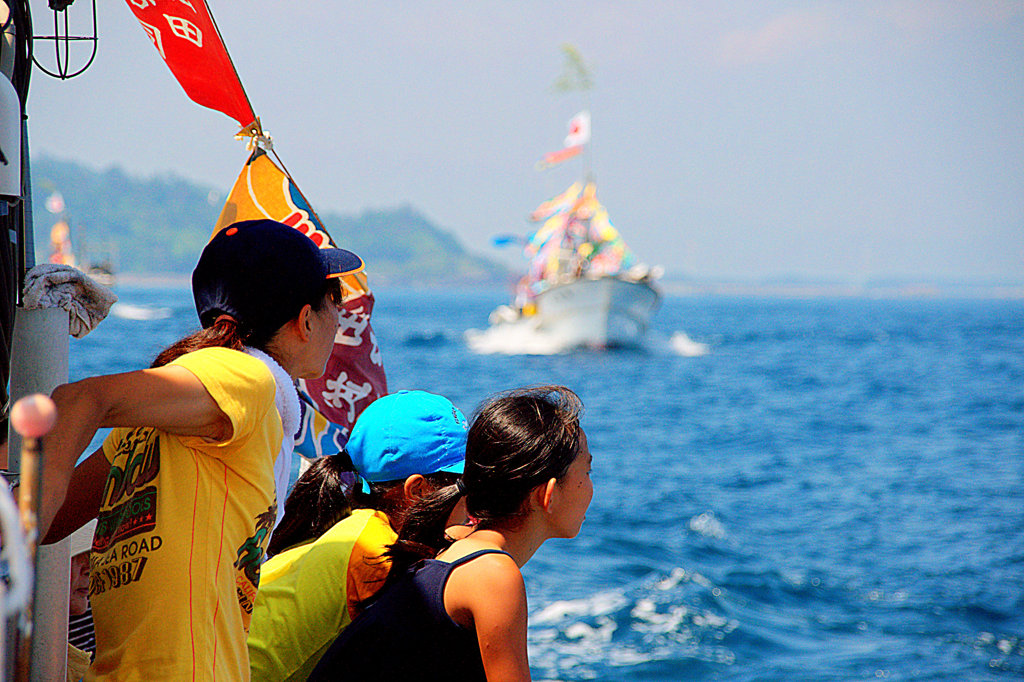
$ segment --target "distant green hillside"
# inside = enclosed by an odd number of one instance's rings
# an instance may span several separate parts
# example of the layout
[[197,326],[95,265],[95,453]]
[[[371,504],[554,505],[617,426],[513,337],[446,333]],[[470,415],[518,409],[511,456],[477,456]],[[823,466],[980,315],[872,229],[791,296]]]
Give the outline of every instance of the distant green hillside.
[[[148,178],[131,177],[116,167],[98,172],[77,163],[42,157],[33,160],[33,217],[35,229],[37,258],[41,263],[49,254],[49,228],[56,217],[45,209],[46,200],[55,190],[63,194],[74,246],[94,261],[110,255],[118,272],[139,274],[190,273],[218,215],[224,196],[214,190],[171,175]],[[319,213],[329,233],[341,245],[358,253],[366,261],[372,284],[402,284],[417,285],[462,282],[497,282],[507,277],[503,266],[467,252],[452,235],[435,226],[409,205],[393,209],[369,210],[357,216]]]

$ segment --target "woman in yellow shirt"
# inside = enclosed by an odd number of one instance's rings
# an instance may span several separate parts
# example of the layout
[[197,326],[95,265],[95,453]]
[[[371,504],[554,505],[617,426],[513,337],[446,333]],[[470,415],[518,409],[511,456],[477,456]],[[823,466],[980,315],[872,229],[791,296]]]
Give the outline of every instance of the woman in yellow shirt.
[[[293,431],[288,406],[294,398],[293,379],[320,377],[333,347],[341,298],[340,278],[362,268],[359,257],[339,249],[321,249],[294,228],[268,220],[239,222],[220,231],[204,249],[191,280],[202,329],[161,352],[150,369],[91,378],[58,387],[52,395],[59,411],[56,426],[47,438],[40,529],[51,543],[69,534],[90,518],[99,517],[92,546],[89,594],[95,623],[97,651],[86,680],[190,679],[247,680],[249,668],[245,640],[259,578],[259,568],[276,515],[274,460]],[[100,427],[114,427],[103,446],[73,470],[74,464]]]

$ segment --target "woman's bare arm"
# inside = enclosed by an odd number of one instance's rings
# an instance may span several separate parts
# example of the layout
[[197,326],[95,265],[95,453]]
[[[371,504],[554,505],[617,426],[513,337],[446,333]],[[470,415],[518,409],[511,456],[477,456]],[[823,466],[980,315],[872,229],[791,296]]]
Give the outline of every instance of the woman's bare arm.
[[44,438],[43,487],[38,525],[41,534],[45,535],[58,509],[62,506],[75,463],[99,428],[151,426],[170,433],[225,440],[231,437],[231,423],[198,378],[185,368],[172,365],[156,368],[90,378],[57,387],[52,394],[58,413],[56,427]]
[[445,589],[444,602],[447,611],[456,622],[475,630],[488,682],[527,682],[531,679],[527,651],[527,603],[525,585],[519,569],[511,558],[505,555],[496,554],[482,556],[453,570]]

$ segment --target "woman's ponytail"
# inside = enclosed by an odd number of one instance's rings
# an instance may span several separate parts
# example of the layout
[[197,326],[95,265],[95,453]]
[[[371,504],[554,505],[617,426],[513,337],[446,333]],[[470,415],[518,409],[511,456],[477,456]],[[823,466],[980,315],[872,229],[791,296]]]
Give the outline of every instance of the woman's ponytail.
[[161,352],[152,363],[151,368],[164,366],[184,355],[207,347],[222,347],[242,351],[246,345],[242,332],[237,321],[229,316],[223,315],[215,323],[209,327],[200,330],[176,342]]
[[442,487],[416,501],[408,510],[397,541],[389,547],[386,556],[393,563],[389,576],[401,575],[405,568],[421,559],[432,558],[451,544],[452,540],[445,535],[448,520],[463,495],[460,478],[457,483]]
[[337,455],[319,458],[299,477],[285,503],[285,513],[280,523],[273,533],[268,548],[268,555],[272,556],[286,549],[318,537],[351,513],[351,505],[348,496],[349,487],[352,483],[351,462],[345,452]]

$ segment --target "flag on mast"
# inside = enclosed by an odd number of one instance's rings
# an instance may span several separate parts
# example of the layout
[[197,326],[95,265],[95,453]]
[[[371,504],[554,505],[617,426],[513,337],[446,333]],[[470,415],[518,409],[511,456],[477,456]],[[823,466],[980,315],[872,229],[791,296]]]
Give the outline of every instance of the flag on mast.
[[[359,271],[342,278],[345,300],[335,344],[324,375],[315,380],[299,380],[303,407],[302,428],[296,438],[295,451],[309,458],[335,453],[342,449],[358,414],[375,399],[388,393],[382,358],[370,320],[374,304],[374,297],[368,285],[365,272]],[[252,152],[228,196],[214,230],[213,234],[236,221],[267,218],[292,226],[308,236],[321,248],[334,248],[335,243],[292,179],[273,162],[264,150],[257,148]]]
[[259,123],[229,56],[205,0],[127,0],[132,11],[157,50],[189,97],[198,104],[221,112],[236,120],[243,130],[252,134],[259,133]]
[[564,141],[564,149],[545,154],[536,165],[537,170],[543,170],[563,162],[578,155],[583,151],[584,145],[590,142],[590,116],[589,111],[584,110],[575,115],[569,122],[568,127],[569,131]]
[[564,147],[569,147],[580,146],[589,143],[591,127],[589,111],[585,110],[576,114],[568,123],[569,132],[564,141]]
[[[236,221],[267,218],[295,227],[323,249],[335,246],[321,221],[289,174],[270,159],[265,149],[270,145],[249,101],[205,0],[127,0],[130,8],[187,95],[198,104],[221,112],[236,120],[241,127],[239,134],[255,138],[254,148],[227,199],[212,234]],[[374,299],[363,270],[342,278],[345,300],[335,344],[323,378],[299,381],[303,410],[300,432],[295,435],[295,451],[307,457],[335,454],[343,448],[355,419],[369,403],[388,392],[381,354],[370,321]]]

